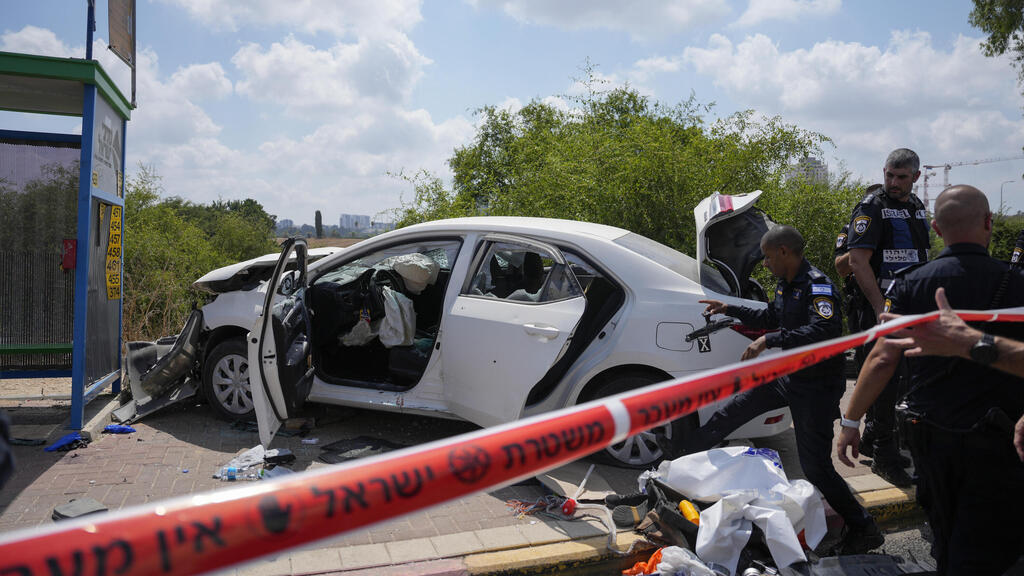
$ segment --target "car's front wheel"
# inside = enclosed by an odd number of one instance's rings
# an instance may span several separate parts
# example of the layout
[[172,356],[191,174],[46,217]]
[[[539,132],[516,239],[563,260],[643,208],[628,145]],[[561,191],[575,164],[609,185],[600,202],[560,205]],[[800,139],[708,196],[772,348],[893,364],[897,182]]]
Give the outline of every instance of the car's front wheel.
[[207,400],[220,415],[231,420],[250,420],[254,418],[254,410],[249,378],[248,351],[244,338],[233,338],[217,344],[206,358],[203,369],[203,389]]
[[[664,454],[657,442],[655,434],[660,433],[671,443],[680,441],[683,435],[696,429],[699,425],[698,415],[695,413],[676,420],[666,425],[660,426],[630,437],[595,454],[597,458],[607,463],[619,466],[642,469],[650,467],[664,458]],[[640,388],[664,380],[644,372],[627,372],[616,376],[598,385],[591,398],[601,398]]]

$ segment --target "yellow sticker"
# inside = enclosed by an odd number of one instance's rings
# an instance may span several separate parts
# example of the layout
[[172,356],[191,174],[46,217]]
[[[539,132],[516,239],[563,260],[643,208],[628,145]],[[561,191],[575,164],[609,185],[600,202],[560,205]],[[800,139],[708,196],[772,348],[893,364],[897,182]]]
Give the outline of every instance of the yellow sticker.
[[122,206],[112,206],[109,226],[105,265],[106,286],[108,300],[116,300],[121,298],[122,236]]
[[833,303],[830,298],[822,297],[818,297],[813,300],[813,304],[816,312],[822,317],[826,319],[832,318],[834,311]]
[[93,171],[92,174],[92,186],[94,187],[98,187],[99,175],[97,171]]

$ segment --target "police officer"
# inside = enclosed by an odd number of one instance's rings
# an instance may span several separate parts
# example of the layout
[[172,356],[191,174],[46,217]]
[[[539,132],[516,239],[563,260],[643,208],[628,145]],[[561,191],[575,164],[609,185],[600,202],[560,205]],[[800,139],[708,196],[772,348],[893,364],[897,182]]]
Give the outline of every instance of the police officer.
[[1019,232],[1013,252],[1012,252],[1010,261],[1012,265],[1019,268],[1024,267],[1024,228]]
[[[1022,329],[1019,324],[991,324],[969,349],[970,361],[948,357],[915,355],[907,359],[911,375],[904,429],[919,477],[917,498],[928,514],[934,536],[933,552],[940,574],[1003,574],[1017,559],[1024,546],[1024,464],[1017,456],[1012,443],[1013,425],[1024,413],[1024,379],[998,370],[1000,347],[993,334],[1020,339]],[[942,287],[950,305],[957,309],[990,309],[1024,305],[1024,273],[988,255],[987,248],[992,234],[992,217],[986,196],[971,186],[955,186],[944,191],[936,201],[933,227],[948,246],[932,261],[899,273],[887,294],[887,309],[896,314],[916,314],[936,310],[937,288]],[[857,457],[859,419],[887,382],[902,351],[897,341],[882,340],[867,358],[844,416],[837,446],[840,460],[852,466],[845,452],[848,446]]]
[[[909,265],[926,261],[930,242],[925,206],[912,192],[912,187],[920,175],[918,155],[911,150],[903,148],[890,152],[884,167],[884,186],[866,195],[852,212],[847,241],[850,268],[863,297],[853,301],[850,313],[850,330],[859,332],[875,325],[883,304],[882,292],[888,287],[895,272]],[[909,464],[899,452],[896,445],[894,407],[899,387],[895,379],[869,412],[865,432],[865,455],[873,457],[872,472],[898,487],[909,487],[913,482],[904,469]],[[859,359],[868,353],[872,345],[865,346]]]
[[[828,502],[845,520],[848,529],[836,551],[846,554],[862,553],[880,546],[884,540],[873,520],[855,499],[846,483],[836,472],[831,459],[831,445],[834,420],[839,417],[839,401],[846,389],[842,356],[837,356],[735,396],[711,418],[707,424],[685,438],[679,447],[684,454],[708,449],[720,443],[737,428],[764,411],[789,406],[793,416],[799,461],[808,481],[818,488]],[[767,309],[754,309],[727,304],[716,300],[701,300],[708,305],[705,314],[724,314],[738,318],[746,325],[759,328],[781,329],[756,338],[743,353],[742,360],[756,357],[769,347],[788,349],[837,337],[842,331],[838,295],[827,276],[812,266],[803,256],[804,240],[797,230],[788,226],[777,226],[766,232],[761,241],[764,264],[779,280],[774,301]]]

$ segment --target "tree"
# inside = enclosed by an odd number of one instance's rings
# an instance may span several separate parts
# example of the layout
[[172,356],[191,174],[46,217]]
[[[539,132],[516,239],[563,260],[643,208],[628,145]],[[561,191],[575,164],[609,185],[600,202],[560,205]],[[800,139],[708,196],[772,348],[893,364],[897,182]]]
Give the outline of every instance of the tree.
[[315,213],[315,220],[316,238],[323,238],[323,233],[322,214],[318,209]]
[[[454,174],[451,190],[441,180],[423,171],[406,180],[412,182],[416,196],[395,215],[398,227],[438,218],[483,214],[553,217],[604,223],[627,229],[694,255],[695,251],[694,205],[715,190],[732,195],[762,189],[766,199],[785,193],[784,172],[795,159],[818,154],[828,138],[784,123],[780,118],[759,118],[751,111],[739,112],[710,123],[703,117],[712,107],[699,105],[694,98],[672,106],[661,105],[629,87],[602,90],[591,74],[587,92],[574,100],[575,107],[568,111],[536,99],[515,112],[493,107],[482,108],[475,141],[456,150],[448,162]],[[830,246],[840,226],[829,222]],[[831,200],[842,204],[847,217],[852,204],[838,198]]]
[[1013,64],[1018,70],[1018,81],[1024,84],[1024,69],[1021,65],[1024,60],[1024,0],[974,0],[974,8],[969,16],[969,23],[989,36],[981,45],[986,56],[996,57],[1010,52]]
[[213,269],[276,251],[273,235],[274,217],[267,214],[259,203],[251,199],[213,202],[209,205],[194,204],[177,197],[161,198],[163,192],[159,175],[150,167],[142,166],[137,174],[129,177],[126,182],[124,225],[124,295],[123,318],[125,340],[148,340],[178,332],[193,305],[202,305],[205,296],[191,289],[192,282]]

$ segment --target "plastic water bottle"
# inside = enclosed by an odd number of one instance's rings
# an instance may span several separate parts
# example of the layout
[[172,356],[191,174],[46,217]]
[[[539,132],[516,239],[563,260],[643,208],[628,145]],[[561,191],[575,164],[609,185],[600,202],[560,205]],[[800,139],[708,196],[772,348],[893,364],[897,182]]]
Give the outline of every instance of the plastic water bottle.
[[236,481],[238,473],[238,468],[231,466],[221,467],[219,474],[220,481]]

